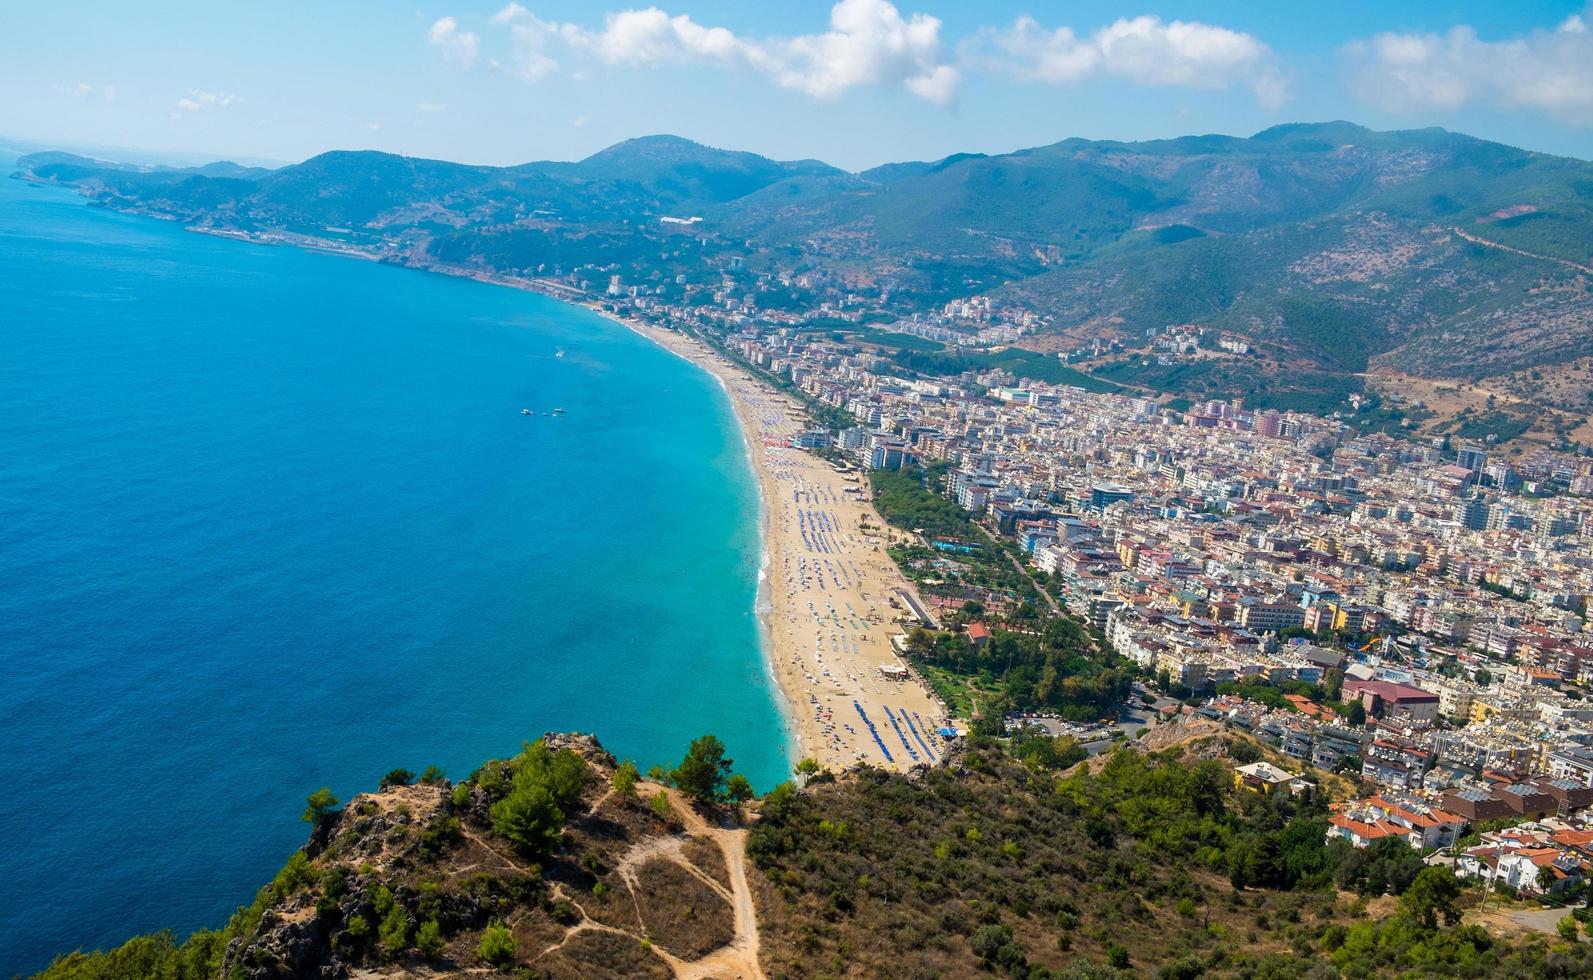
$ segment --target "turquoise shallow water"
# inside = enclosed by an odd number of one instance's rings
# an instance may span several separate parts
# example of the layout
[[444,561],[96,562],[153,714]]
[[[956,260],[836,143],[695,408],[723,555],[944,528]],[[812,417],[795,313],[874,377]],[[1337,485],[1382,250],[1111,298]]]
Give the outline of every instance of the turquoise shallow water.
[[787,735],[762,657],[753,609],[759,558],[756,491],[725,394],[699,370],[588,311],[507,289],[335,257],[238,244],[88,207],[71,193],[0,179],[0,735],[11,763],[0,828],[0,975],[42,966],[54,951],[113,943],[136,931],[218,925],[303,841],[302,798],[324,783],[345,800],[395,766],[441,765],[455,777],[547,730],[594,730],[612,750],[646,765],[671,761],[702,731],[720,734],[740,768],[765,789],[786,773]]

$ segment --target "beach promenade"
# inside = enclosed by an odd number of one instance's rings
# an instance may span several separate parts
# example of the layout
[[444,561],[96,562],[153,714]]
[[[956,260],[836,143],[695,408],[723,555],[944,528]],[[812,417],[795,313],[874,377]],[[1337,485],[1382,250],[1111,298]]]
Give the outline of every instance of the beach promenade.
[[772,670],[788,703],[802,754],[833,770],[865,763],[896,770],[938,761],[945,745],[936,732],[945,722],[944,709],[913,672],[898,680],[888,679],[882,669],[906,666],[889,644],[901,611],[891,604],[896,589],[910,587],[884,549],[883,523],[867,498],[866,474],[840,474],[829,462],[789,445],[793,436],[807,425],[803,406],[695,338],[623,319],[625,325],[712,373],[728,391],[748,444],[760,487],[768,564],[758,597]]

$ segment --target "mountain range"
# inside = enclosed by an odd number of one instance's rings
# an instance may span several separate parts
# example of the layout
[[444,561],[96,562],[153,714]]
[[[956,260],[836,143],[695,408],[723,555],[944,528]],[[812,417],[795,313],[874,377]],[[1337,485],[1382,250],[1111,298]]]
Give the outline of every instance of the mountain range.
[[[732,278],[729,267],[780,286],[759,305],[809,310],[840,291],[861,294],[882,320],[931,311],[950,300],[988,294],[994,304],[1032,311],[1042,325],[1018,344],[1050,353],[1104,341],[1109,353],[1083,367],[1118,383],[1190,395],[1247,394],[1291,407],[1331,408],[1370,378],[1439,379],[1516,392],[1536,410],[1584,411],[1593,386],[1584,368],[1593,343],[1593,163],[1522,150],[1439,129],[1385,132],[1332,122],[1276,126],[1249,138],[1204,135],[1136,143],[1074,139],[1000,155],[965,154],[850,173],[814,160],[778,161],[662,135],[628,140],[580,161],[484,167],[364,152],[332,152],[274,171],[219,163],[199,168],[129,167],[51,152],[23,157],[18,166],[28,178],[76,185],[108,206],[173,218],[205,228],[339,237],[409,263],[463,266],[520,275],[603,271],[634,281],[710,288]],[[1151,357],[1149,334],[1185,326],[1205,331],[1199,357]],[[1243,357],[1218,351],[1215,339],[1227,336],[1251,345]],[[1522,373],[1548,371],[1556,384],[1526,385]]]

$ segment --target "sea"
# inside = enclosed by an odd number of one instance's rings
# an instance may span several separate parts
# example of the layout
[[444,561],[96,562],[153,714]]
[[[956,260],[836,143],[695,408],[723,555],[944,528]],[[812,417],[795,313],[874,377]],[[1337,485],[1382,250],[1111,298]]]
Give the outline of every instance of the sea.
[[699,369],[589,310],[505,287],[325,254],[230,241],[95,207],[70,191],[0,178],[0,737],[6,762],[0,833],[0,976],[43,968],[55,953],[113,945],[138,932],[219,927],[305,840],[304,797],[325,784],[342,800],[374,787],[389,769],[440,766],[454,779],[548,731],[594,732],[613,753],[647,767],[677,761],[692,737],[714,732],[756,786],[766,790],[789,773],[791,735],[764,658],[755,605],[761,556],[757,486],[726,393]]

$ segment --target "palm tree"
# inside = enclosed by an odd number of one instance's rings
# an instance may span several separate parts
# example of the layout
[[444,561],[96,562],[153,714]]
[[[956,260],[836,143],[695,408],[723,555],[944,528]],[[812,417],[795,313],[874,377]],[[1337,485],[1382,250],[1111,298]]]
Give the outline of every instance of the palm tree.
[[1550,891],[1557,879],[1555,869],[1550,865],[1544,865],[1538,869],[1536,881],[1539,891],[1546,896]]

